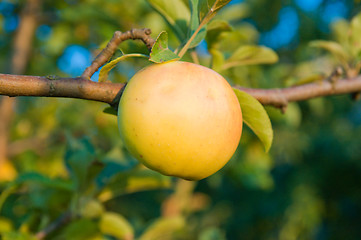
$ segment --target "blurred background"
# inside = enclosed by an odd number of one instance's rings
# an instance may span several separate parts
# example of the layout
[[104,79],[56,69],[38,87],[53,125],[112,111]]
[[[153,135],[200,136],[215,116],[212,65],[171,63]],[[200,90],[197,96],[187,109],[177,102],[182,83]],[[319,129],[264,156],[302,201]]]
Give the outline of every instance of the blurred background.
[[[21,97],[12,99],[1,97],[0,104],[0,234],[10,232],[21,240],[40,231],[77,204],[81,208],[80,217],[66,224],[50,234],[47,239],[122,239],[122,237],[105,231],[99,222],[103,212],[111,212],[123,217],[129,225],[126,229],[142,239],[280,239],[284,240],[303,239],[361,239],[361,103],[345,95],[320,98],[290,104],[284,115],[277,109],[267,107],[274,129],[274,141],[270,152],[266,154],[258,138],[245,126],[237,153],[224,168],[209,178],[193,183],[161,176],[138,165],[125,150],[117,132],[117,120],[115,116],[103,113],[105,104],[83,100]],[[116,30],[125,31],[134,28],[151,28],[154,39],[163,29],[169,33],[170,47],[174,49],[180,44],[162,17],[144,0],[70,0],[62,1],[40,0],[0,0],[0,73],[7,73],[46,76],[77,77],[91,63],[92,59],[107,42]],[[228,21],[233,29],[217,37],[217,48],[228,56],[241,44],[257,44],[273,48],[279,55],[279,62],[275,64],[237,67],[221,72],[231,84],[260,88],[287,87],[318,75],[328,76],[338,64],[331,54],[308,46],[310,41],[319,39],[336,41],[345,36],[344,30],[351,18],[361,10],[361,3],[357,0],[234,0],[215,17]],[[119,63],[109,76],[110,81],[125,82],[136,72],[148,64],[147,60],[132,59]],[[71,163],[72,159],[99,162],[103,166],[92,179],[83,186]],[[201,63],[210,67],[211,59],[209,38],[196,48]],[[119,47],[124,53],[147,52],[147,48],[138,41],[126,41]],[[91,79],[97,82],[97,72]],[[79,187],[74,193],[74,184]]]

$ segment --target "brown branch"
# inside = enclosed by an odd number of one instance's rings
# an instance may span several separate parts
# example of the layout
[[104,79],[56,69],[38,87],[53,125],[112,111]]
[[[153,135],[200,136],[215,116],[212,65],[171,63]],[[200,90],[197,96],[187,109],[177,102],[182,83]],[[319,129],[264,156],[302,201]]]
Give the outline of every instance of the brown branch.
[[147,47],[149,51],[150,51],[154,43],[154,39],[150,37],[151,30],[146,28],[144,29],[134,29],[127,31],[123,33],[119,31],[115,32],[112,38],[107,45],[97,56],[93,61],[91,65],[87,68],[85,70],[82,75],[83,78],[88,79],[102,66],[110,59],[117,49],[118,45],[124,41],[129,39],[136,40],[142,40]]
[[55,80],[44,77],[34,76],[0,74],[0,95],[5,95],[13,97],[16,96],[26,96],[49,97],[55,97],[76,98],[103,102],[111,104],[124,85],[120,83],[101,83],[93,82],[83,78],[64,78]]
[[[76,98],[97,101],[112,104],[125,84],[117,83],[102,83],[94,82],[81,78],[65,78],[56,80],[52,80],[45,77],[1,74],[0,75],[0,95],[15,96],[61,97]],[[313,98],[332,95],[348,94],[354,92],[361,91],[361,75],[351,79],[340,79],[333,83],[328,80],[321,81],[298,86],[289,87],[277,89],[261,89],[247,88],[236,86],[236,88],[246,92],[258,99],[264,105],[269,105],[280,108],[287,106],[287,102],[301,101]]]
[[260,89],[246,88],[237,86],[236,88],[240,90],[244,91],[250,94],[260,101],[264,105],[269,105],[280,108],[286,107],[289,102],[302,101],[318,97],[334,95],[348,94],[354,92],[361,91],[361,75],[357,76],[357,77],[349,79],[341,79],[331,83],[328,79],[321,81],[302,85],[278,89]]

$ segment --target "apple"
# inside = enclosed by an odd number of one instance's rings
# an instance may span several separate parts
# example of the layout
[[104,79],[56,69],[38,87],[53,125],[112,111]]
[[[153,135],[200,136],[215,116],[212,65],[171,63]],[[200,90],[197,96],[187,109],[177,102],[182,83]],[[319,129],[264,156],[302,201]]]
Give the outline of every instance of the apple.
[[242,130],[242,114],[239,102],[232,88],[224,78],[216,72],[203,66],[187,62],[177,61],[151,65],[137,72],[127,84],[119,102],[118,119],[118,125],[121,137],[125,145],[132,155],[147,167],[168,176],[174,176],[189,180],[198,180],[208,177],[223,167],[230,159],[234,153],[239,143]]

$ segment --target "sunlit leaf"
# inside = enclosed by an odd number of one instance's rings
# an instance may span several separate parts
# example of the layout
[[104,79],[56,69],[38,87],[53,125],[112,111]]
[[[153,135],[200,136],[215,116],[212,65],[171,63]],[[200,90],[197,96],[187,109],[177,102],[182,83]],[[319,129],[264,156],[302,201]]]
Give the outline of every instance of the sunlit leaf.
[[278,61],[278,57],[277,55],[272,49],[262,46],[245,45],[240,47],[226,60],[226,61],[223,67],[223,69],[227,69],[232,67],[245,65],[264,64],[269,64],[274,63]]
[[213,10],[216,11],[217,11],[229,3],[231,0],[216,0],[213,6],[212,7]]
[[102,216],[99,223],[99,228],[102,233],[108,235],[115,237],[118,239],[123,240],[132,240],[134,237],[134,232],[133,228],[129,222],[121,215],[116,213],[109,212],[105,212]]
[[340,19],[336,21],[331,25],[333,35],[334,35],[335,40],[343,46],[345,46],[344,47],[349,45],[349,38],[350,28],[350,24],[347,20],[343,19]]
[[351,43],[351,47],[354,57],[357,57],[361,50],[361,13],[360,13],[356,15],[356,16],[352,18],[351,23],[351,37],[350,35]]
[[208,49],[210,49],[217,43],[219,35],[224,32],[232,31],[232,28],[227,21],[221,20],[214,20],[210,22],[207,27],[207,33],[206,38]]
[[142,54],[125,54],[115,59],[104,65],[101,69],[99,73],[99,77],[98,82],[104,82],[106,81],[110,70],[111,70],[115,67],[117,63],[131,57],[136,57],[149,58],[149,56]]
[[0,236],[1,234],[1,233],[8,232],[12,231],[14,229],[13,222],[9,219],[4,217],[0,217]]
[[[199,26],[200,22],[199,17],[199,13],[198,9],[199,5],[199,0],[189,0],[190,4],[191,11],[191,15],[190,26],[188,34],[188,38],[190,38],[192,36]],[[189,48],[193,48],[195,47],[205,38],[206,34],[206,26],[203,26],[201,30],[200,29],[196,36],[191,43],[189,47]]]
[[185,220],[181,217],[174,217],[170,218],[161,218],[157,220],[151,225],[147,228],[145,232],[139,239],[140,240],[160,240],[158,239],[166,240],[170,240],[174,239],[173,234],[174,236],[174,233],[180,230],[185,227]]
[[157,63],[161,63],[173,60],[175,60],[179,59],[179,56],[173,52],[168,48],[168,36],[167,32],[163,31],[158,35],[158,36],[151,50],[150,57],[150,61]]
[[[192,45],[192,44],[200,33],[207,25],[210,20],[215,16],[218,11],[219,10],[228,3],[231,1],[229,0],[216,0],[213,4],[211,8],[209,10],[209,2],[204,3],[201,1],[198,3],[201,5],[206,5],[208,10],[208,11],[204,16],[204,18],[200,18],[200,22],[198,27],[194,30],[193,34],[189,37],[183,47],[179,52],[179,56],[182,57]],[[200,9],[200,15],[203,15],[202,10],[203,12],[204,7],[203,7],[201,8]],[[202,40],[204,37],[203,35]]]
[[147,0],[155,10],[159,12],[161,15],[167,22],[173,30],[176,35],[182,43],[186,38],[188,30],[188,23],[191,15],[189,9],[186,5],[182,0]]
[[240,21],[250,15],[250,9],[246,6],[249,6],[243,2],[239,3],[232,4],[232,6],[230,7],[225,8],[217,14],[216,19],[221,19],[228,22],[232,21],[237,22],[235,21]]
[[13,232],[7,232],[1,233],[2,239],[3,240],[37,240],[37,238],[36,237],[31,235],[27,233],[20,232],[16,232],[12,231]]
[[112,177],[106,186],[100,194],[98,198],[102,201],[106,201],[122,194],[130,193],[149,190],[160,189],[167,189],[171,187],[171,178],[163,175],[157,172],[147,169],[137,170],[125,172],[120,172]]
[[209,51],[212,57],[212,69],[218,72],[219,71],[221,70],[223,66],[225,61],[224,56],[222,52],[216,49],[210,49]]
[[101,202],[98,201],[94,199],[87,199],[83,202],[81,202],[80,211],[80,215],[85,218],[89,218],[91,219],[99,217],[104,213],[104,207]]
[[199,8],[198,6],[199,12],[199,17],[200,21],[208,14],[211,8],[214,4],[215,0],[199,0]]
[[225,234],[218,228],[214,227],[210,227],[201,232],[199,239],[200,240],[226,240]]
[[317,40],[315,41],[311,41],[310,43],[310,47],[314,47],[324,49],[328,51],[335,56],[335,57],[339,62],[345,66],[347,65],[350,58],[350,57],[344,48],[339,43],[332,41]]
[[272,144],[273,138],[273,131],[270,119],[266,111],[260,102],[254,98],[254,97],[243,91],[233,88],[234,91],[239,101],[242,111],[242,115],[244,123],[254,132],[264,145],[266,152],[268,152]]
[[61,232],[57,234],[58,235],[52,239],[56,240],[69,239],[76,240],[93,239],[100,234],[98,229],[97,226],[96,222],[93,221],[89,219],[83,219],[85,218],[73,221],[64,228]]

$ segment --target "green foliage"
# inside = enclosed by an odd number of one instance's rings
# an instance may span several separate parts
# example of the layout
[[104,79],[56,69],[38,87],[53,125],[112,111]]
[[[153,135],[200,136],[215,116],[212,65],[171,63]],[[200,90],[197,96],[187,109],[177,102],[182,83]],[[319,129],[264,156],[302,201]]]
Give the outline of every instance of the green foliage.
[[244,92],[237,89],[233,88],[234,92],[235,92],[240,104],[242,111],[242,115],[244,123],[253,131],[262,142],[265,148],[266,152],[268,152],[272,144],[273,138],[273,131],[271,123],[267,113],[262,105],[253,97],[247,93]]
[[142,235],[141,234],[140,240],[153,240],[160,239],[169,240],[174,239],[174,234],[185,226],[185,220],[181,217],[173,217],[171,218],[163,218],[155,220],[145,231]]
[[136,57],[149,58],[149,56],[142,54],[138,54],[134,53],[136,54],[125,54],[111,61],[103,66],[100,71],[99,76],[98,82],[104,82],[106,81],[110,70],[112,70],[116,65],[118,63],[121,61],[125,60],[127,58],[132,57]]
[[173,60],[178,60],[179,56],[177,55],[168,48],[168,36],[167,32],[163,31],[158,36],[151,50],[150,57],[150,61],[157,63],[161,63]]
[[134,231],[132,227],[128,221],[122,216],[116,213],[107,212],[102,215],[99,224],[100,231],[104,234],[112,236],[118,238],[116,239],[121,239],[130,240],[134,238]]
[[5,232],[7,233],[3,233],[2,238],[4,240],[36,240],[36,238],[35,237],[25,233],[11,232]]
[[82,219],[71,222],[69,225],[67,225],[60,234],[53,238],[54,240],[69,239],[79,240],[90,239],[96,239],[97,236],[99,236],[99,230],[96,223],[95,222],[88,219]]
[[361,14],[359,13],[351,19],[350,23],[341,20],[335,23],[333,27],[334,33],[336,37],[337,42],[333,41],[326,41],[318,40],[310,42],[310,46],[324,49],[334,55],[337,60],[342,66],[346,73],[347,77],[354,77],[360,72],[361,68],[361,45],[360,36],[361,26]]
[[[191,12],[191,16],[189,29],[188,34],[188,38],[190,38],[197,30],[200,24],[201,20],[201,18],[199,18],[199,1],[197,0],[191,0],[189,1]],[[193,48],[195,47],[205,38],[206,34],[206,28],[204,25],[199,31],[195,38],[193,40],[190,44],[189,48]]]
[[254,46],[244,45],[235,50],[235,51],[224,63],[223,69],[227,69],[236,66],[248,65],[257,64],[263,64],[267,63],[268,64],[274,63],[278,61],[278,57],[276,53],[271,49],[266,47]]
[[191,15],[189,9],[182,0],[147,0],[155,10],[157,10],[164,18],[170,26],[181,42],[186,39],[186,34],[188,30],[188,24],[190,16]]

